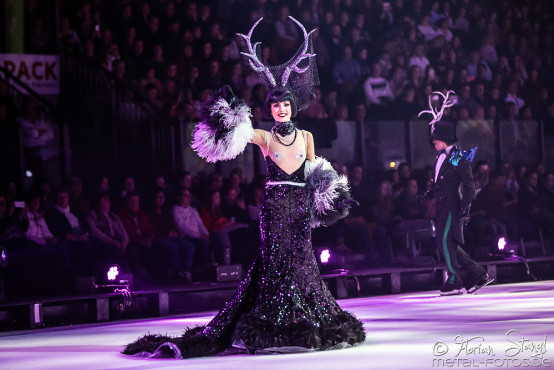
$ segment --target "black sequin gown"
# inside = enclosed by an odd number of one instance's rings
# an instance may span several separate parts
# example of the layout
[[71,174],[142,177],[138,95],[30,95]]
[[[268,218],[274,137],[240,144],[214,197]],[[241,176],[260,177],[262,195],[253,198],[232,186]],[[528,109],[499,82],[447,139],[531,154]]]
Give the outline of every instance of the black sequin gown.
[[[311,244],[311,231],[307,187],[285,184],[266,186],[260,217],[261,247],[255,261],[233,295],[215,317],[206,326],[189,329],[182,337],[176,338],[148,335],[127,346],[124,353],[131,354],[143,351],[153,352],[158,348],[158,355],[174,355],[175,346],[170,343],[157,347],[165,342],[172,342],[178,347],[183,357],[195,357],[219,353],[231,347],[243,348],[252,353],[260,350],[282,352],[338,348],[363,342],[365,335],[362,323],[351,314],[341,309],[332,296],[321,278]],[[289,175],[280,168],[270,157],[265,157],[269,182],[287,182],[304,183],[304,162],[295,172]]]

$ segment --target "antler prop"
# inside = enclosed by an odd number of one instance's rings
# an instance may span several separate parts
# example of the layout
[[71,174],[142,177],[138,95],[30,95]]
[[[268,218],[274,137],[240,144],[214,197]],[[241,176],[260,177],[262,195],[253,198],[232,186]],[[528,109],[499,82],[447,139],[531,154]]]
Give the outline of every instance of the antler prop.
[[250,58],[249,61],[251,68],[257,72],[263,72],[266,76],[269,82],[272,86],[276,85],[274,76],[270,72],[268,67],[263,64],[258,58],[256,54],[256,49],[260,42],[258,42],[253,45],[251,43],[251,37],[253,32],[255,28],[261,21],[263,18],[262,16],[252,27],[247,35],[241,34],[239,33],[238,35],[244,38],[247,44],[248,52],[249,53],[243,52],[240,53]]
[[[430,110],[424,110],[419,112],[418,117],[425,113],[429,113],[433,115],[433,120],[428,124],[432,126],[431,129],[431,134],[435,130],[434,124],[441,120],[443,114],[445,109],[452,106],[456,103],[456,98],[449,100],[450,94],[455,94],[455,91],[449,90],[446,95],[440,92],[441,91],[436,91],[432,92],[428,99],[430,108]],[[438,107],[434,108],[432,104],[432,94],[436,94],[440,95],[443,99],[442,105],[439,111]]]
[[315,29],[307,33],[305,27],[301,23],[291,16],[288,17],[297,24],[302,30],[304,38],[303,48],[301,53],[288,65],[286,67],[281,80],[281,85],[285,86],[292,71],[300,74],[306,72],[310,65],[302,68],[298,67],[298,64],[303,60],[307,58],[313,57],[316,55],[312,53],[306,53],[309,45],[309,37],[315,30]]

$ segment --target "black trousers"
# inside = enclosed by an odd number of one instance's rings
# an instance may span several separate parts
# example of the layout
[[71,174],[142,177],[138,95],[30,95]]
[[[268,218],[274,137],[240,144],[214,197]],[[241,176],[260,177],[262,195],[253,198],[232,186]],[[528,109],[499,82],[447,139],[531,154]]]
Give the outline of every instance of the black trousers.
[[437,235],[436,239],[437,247],[440,251],[444,259],[447,266],[448,276],[447,282],[451,284],[457,284],[460,280],[464,288],[472,288],[479,280],[485,276],[486,270],[475,262],[459,245],[454,236],[454,223],[458,221],[452,213],[448,212],[446,218],[440,217],[437,221]]

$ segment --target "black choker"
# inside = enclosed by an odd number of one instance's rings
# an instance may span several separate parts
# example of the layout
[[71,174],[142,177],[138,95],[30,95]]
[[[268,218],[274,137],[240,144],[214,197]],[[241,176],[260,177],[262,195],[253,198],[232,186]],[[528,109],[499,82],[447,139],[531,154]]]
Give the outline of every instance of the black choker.
[[275,141],[284,146],[291,146],[295,141],[296,140],[298,131],[296,129],[294,132],[294,138],[288,143],[283,142],[275,131],[275,127],[274,126],[271,130],[270,129],[272,136]]
[[286,122],[282,122],[276,121],[272,129],[273,131],[277,133],[281,136],[284,137],[292,133],[295,129],[295,128],[294,124],[290,121]]

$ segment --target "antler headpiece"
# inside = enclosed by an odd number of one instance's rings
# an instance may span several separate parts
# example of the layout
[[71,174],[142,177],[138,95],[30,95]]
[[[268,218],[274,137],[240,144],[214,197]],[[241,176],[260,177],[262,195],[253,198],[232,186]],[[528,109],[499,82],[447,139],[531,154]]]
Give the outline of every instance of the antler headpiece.
[[[451,93],[455,95],[455,91],[449,90],[446,95],[439,91],[432,92],[428,99],[430,108],[430,110],[423,110],[419,112],[418,117],[419,117],[424,113],[429,113],[433,115],[433,119],[429,123],[431,126],[431,135],[435,129],[435,123],[441,120],[443,114],[445,109],[454,105],[457,101],[456,97],[450,97]],[[442,104],[438,107],[434,108],[432,102],[432,98],[434,94],[439,95],[443,98]]]
[[304,39],[302,45],[292,58],[284,64],[275,66],[266,66],[260,59],[260,41],[252,44],[251,40],[253,32],[257,25],[262,21],[263,17],[256,21],[250,30],[247,35],[243,34],[236,34],[244,39],[246,43],[245,50],[241,53],[248,62],[251,68],[258,73],[272,88],[281,87],[291,90],[297,99],[297,105],[299,110],[307,107],[315,97],[314,88],[319,82],[311,38],[312,34],[315,30],[307,32],[304,26],[294,18],[290,16],[288,17],[301,28]]

